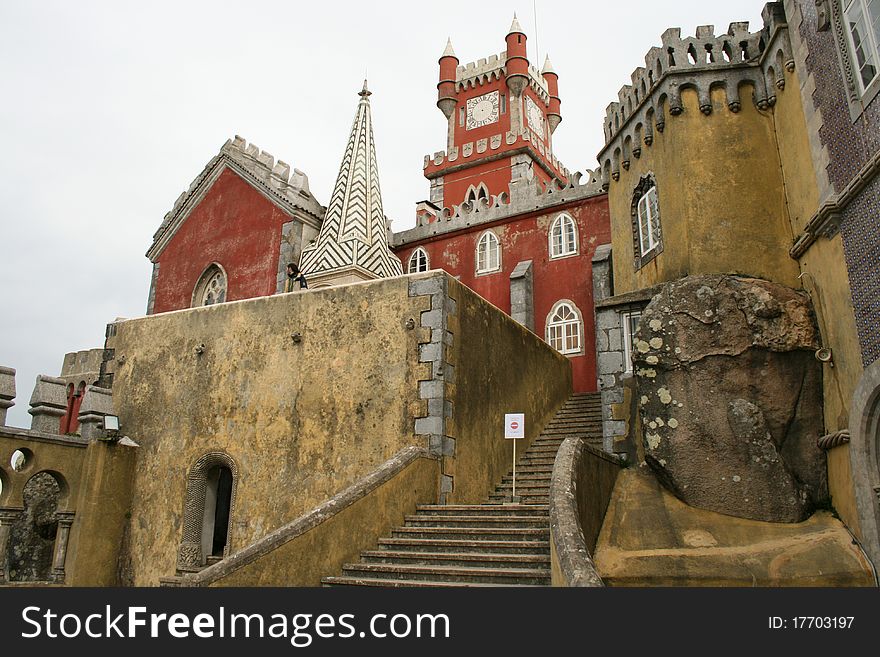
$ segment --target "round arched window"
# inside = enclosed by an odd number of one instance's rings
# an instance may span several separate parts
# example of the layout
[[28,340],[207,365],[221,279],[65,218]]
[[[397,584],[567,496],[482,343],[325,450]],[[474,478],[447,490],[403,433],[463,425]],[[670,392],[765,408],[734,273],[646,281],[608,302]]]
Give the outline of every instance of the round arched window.
[[212,264],[205,271],[200,278],[194,291],[192,307],[212,305],[225,302],[227,291],[227,276],[221,267],[216,264]]

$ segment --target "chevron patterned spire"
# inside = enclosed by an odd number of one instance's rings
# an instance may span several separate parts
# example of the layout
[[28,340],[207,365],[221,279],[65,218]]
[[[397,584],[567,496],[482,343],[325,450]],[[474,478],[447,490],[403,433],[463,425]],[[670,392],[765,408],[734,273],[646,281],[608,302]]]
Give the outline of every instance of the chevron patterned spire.
[[365,79],[353,125],[337,178],[317,240],[303,251],[300,266],[312,287],[352,282],[401,275],[403,271],[401,262],[389,249],[386,221],[383,210],[374,145],[369,97],[370,93]]

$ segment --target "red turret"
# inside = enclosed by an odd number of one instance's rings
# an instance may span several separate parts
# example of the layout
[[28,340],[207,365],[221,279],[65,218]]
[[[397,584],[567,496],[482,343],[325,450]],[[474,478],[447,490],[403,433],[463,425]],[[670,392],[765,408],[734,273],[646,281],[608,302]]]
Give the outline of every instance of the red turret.
[[526,47],[527,38],[515,15],[506,39],[507,47],[507,69],[506,84],[514,98],[519,96],[528,83],[528,73],[529,64]]
[[438,99],[437,104],[448,120],[454,111],[457,103],[457,96],[455,87],[456,77],[456,73],[459,61],[453,50],[450,38],[445,49],[439,60],[440,76],[438,87]]
[[553,69],[548,55],[543,68],[542,74],[547,83],[550,100],[547,117],[551,133],[553,133],[561,121],[561,102],[558,93],[558,75]]

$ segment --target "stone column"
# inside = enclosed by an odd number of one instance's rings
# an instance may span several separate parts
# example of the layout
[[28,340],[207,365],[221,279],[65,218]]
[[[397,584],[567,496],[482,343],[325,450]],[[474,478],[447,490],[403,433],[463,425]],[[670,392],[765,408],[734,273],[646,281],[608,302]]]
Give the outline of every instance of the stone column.
[[510,275],[510,283],[511,317],[534,333],[534,330],[533,273],[532,260],[520,261]]
[[65,578],[65,564],[70,531],[74,518],[74,512],[59,512],[56,514],[58,521],[58,532],[56,537],[54,554],[52,572],[52,581],[59,583],[63,583]]
[[15,369],[0,366],[0,426],[6,426],[6,420],[7,410],[14,405],[14,400],[16,396],[15,387]]
[[67,382],[61,379],[38,374],[31,399],[29,412],[32,416],[31,430],[54,434],[60,434],[60,419],[65,414],[67,406]]
[[103,439],[105,437],[102,424],[105,416],[114,414],[111,390],[92,385],[87,388],[79,411],[78,420],[80,426],[80,432],[82,437],[89,440]]
[[12,525],[22,511],[21,509],[5,508],[0,508],[0,584],[5,583],[7,579],[6,564],[7,566],[7,544]]
[[204,472],[198,471],[191,474],[188,480],[183,522],[183,537],[178,552],[177,570],[183,572],[198,572],[203,566],[202,541],[202,526],[207,486],[207,481]]

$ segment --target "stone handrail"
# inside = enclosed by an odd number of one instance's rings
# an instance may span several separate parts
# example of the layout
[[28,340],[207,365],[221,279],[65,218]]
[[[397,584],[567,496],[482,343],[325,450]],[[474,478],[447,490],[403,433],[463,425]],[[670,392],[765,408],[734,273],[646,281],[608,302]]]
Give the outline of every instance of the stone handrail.
[[[322,576],[337,574],[344,563],[354,560],[361,551],[375,545],[376,540],[394,524],[401,521],[404,513],[414,512],[416,504],[435,503],[439,483],[438,461],[423,447],[410,446],[403,449],[368,475],[307,513],[217,563],[207,567],[197,573],[161,580],[164,586],[232,586],[249,585],[318,586]],[[415,475],[416,484],[405,484],[386,500],[375,494],[382,486],[403,475],[419,460],[428,465],[430,472]],[[358,519],[341,517],[356,503],[370,499],[374,501],[375,511],[381,521],[357,528],[356,523],[371,514],[361,511],[357,515]],[[399,517],[391,517],[394,503],[404,508]],[[337,545],[341,550],[337,556],[328,555]],[[427,488],[430,479],[431,496],[419,488]],[[324,550],[314,550],[312,543],[321,544]],[[349,537],[347,541],[338,540],[337,533]],[[284,572],[284,566],[297,572]],[[362,546],[354,537],[361,537]]]
[[587,444],[582,438],[570,437],[565,440],[558,451],[554,465],[550,490],[551,563],[553,586],[578,587],[600,587],[604,584],[592,561],[591,552],[594,548],[622,461],[618,456],[606,453]]

